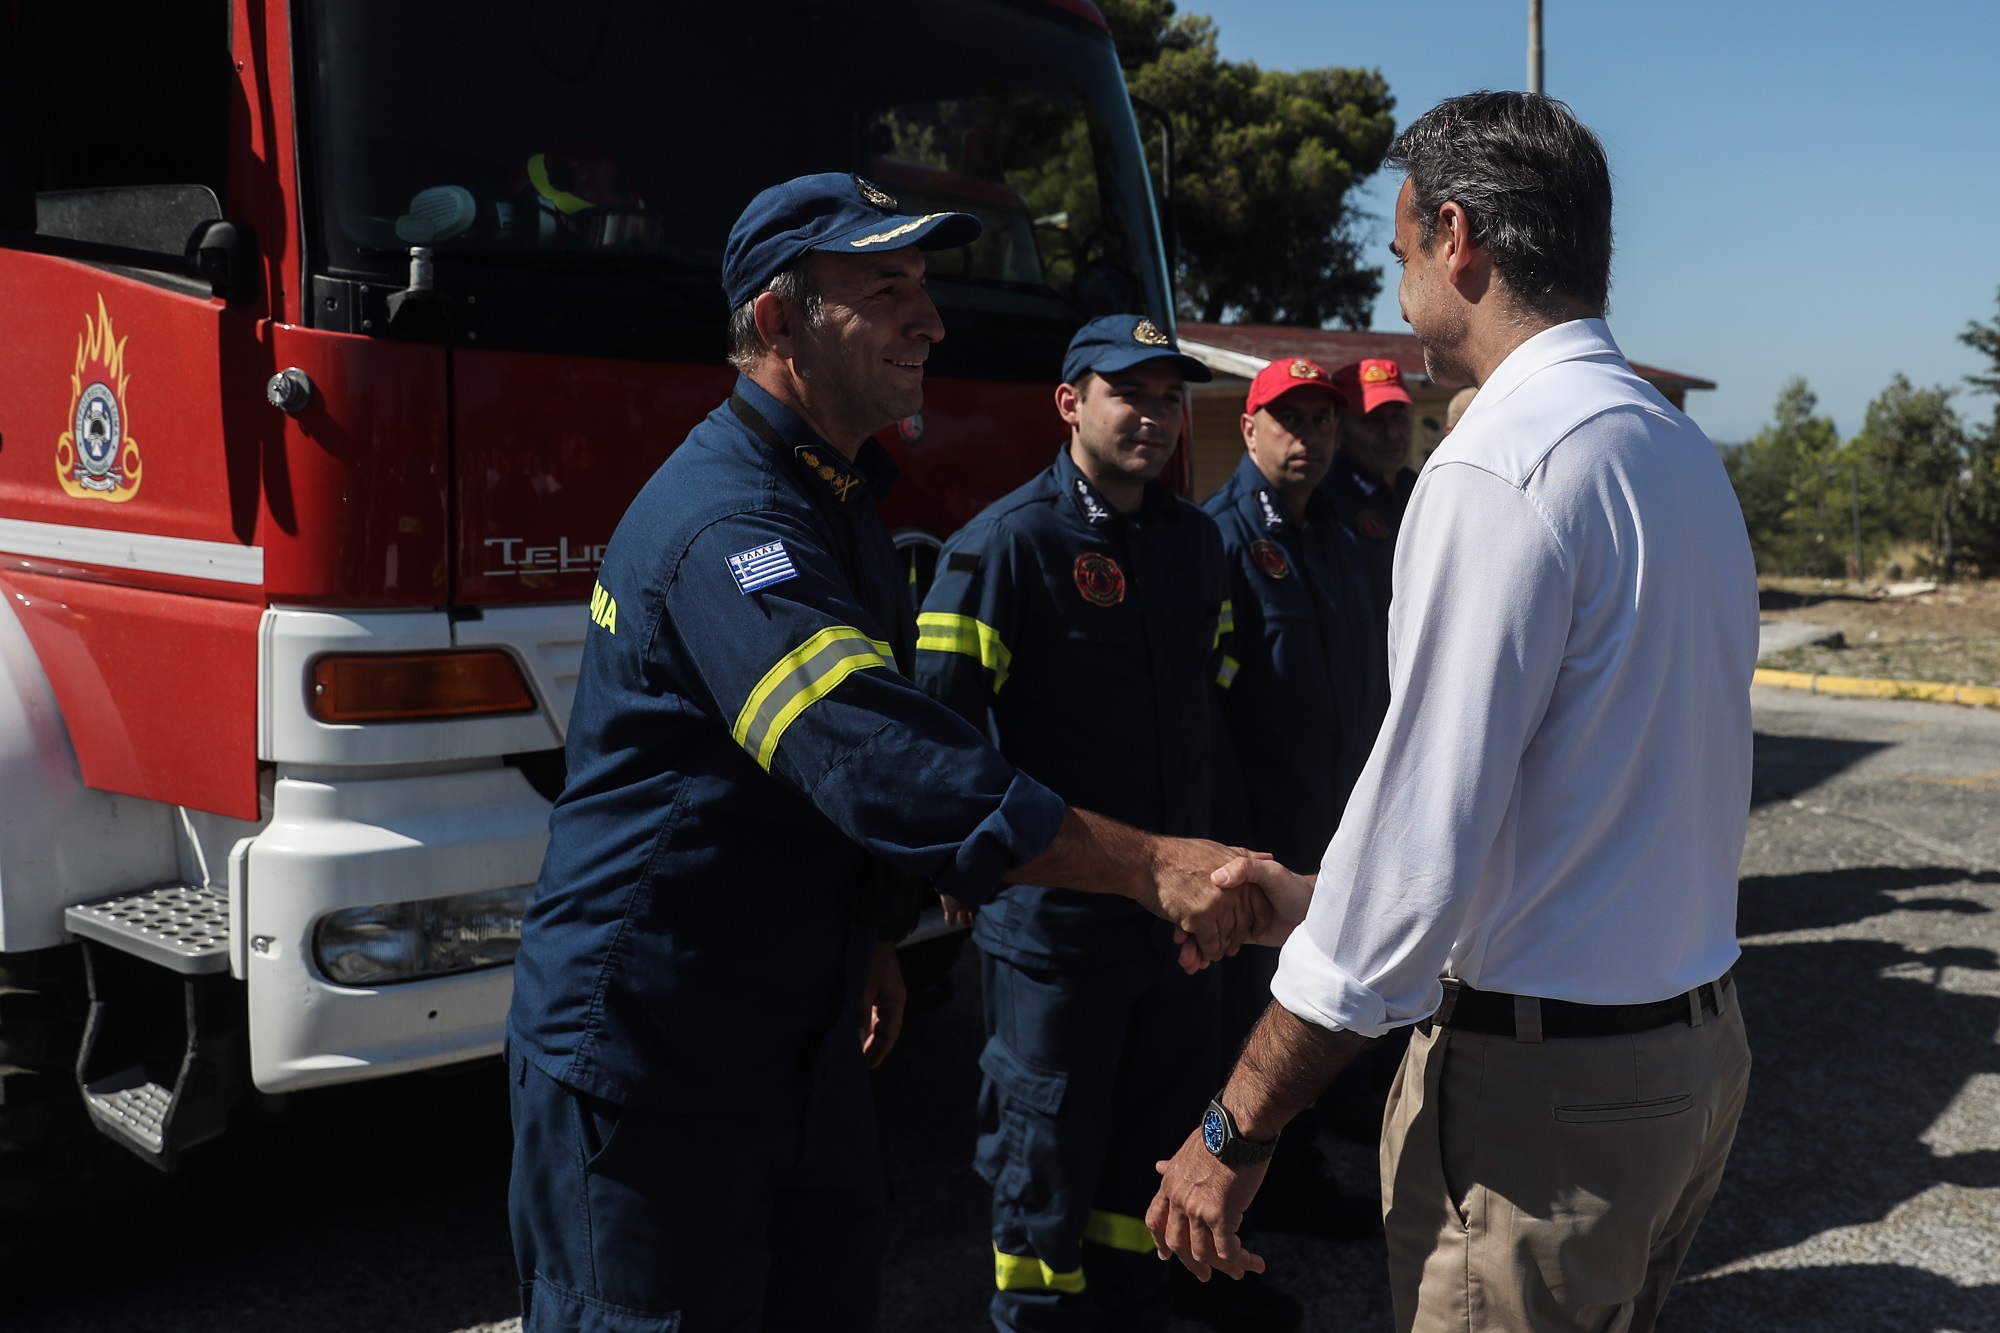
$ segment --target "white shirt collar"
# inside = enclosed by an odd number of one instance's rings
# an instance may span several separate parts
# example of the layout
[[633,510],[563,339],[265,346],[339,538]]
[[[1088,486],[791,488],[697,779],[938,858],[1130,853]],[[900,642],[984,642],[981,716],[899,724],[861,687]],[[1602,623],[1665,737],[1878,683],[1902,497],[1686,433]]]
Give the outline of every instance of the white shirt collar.
[[1520,344],[1497,366],[1477,393],[1460,424],[1477,413],[1493,408],[1540,371],[1567,361],[1598,359],[1625,359],[1602,318],[1572,320],[1545,329]]

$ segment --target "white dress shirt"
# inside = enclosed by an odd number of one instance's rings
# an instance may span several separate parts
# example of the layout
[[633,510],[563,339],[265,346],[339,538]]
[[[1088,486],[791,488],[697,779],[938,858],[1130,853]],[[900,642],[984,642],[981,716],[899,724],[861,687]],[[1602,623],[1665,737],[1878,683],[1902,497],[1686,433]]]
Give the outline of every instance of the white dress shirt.
[[1284,947],[1272,994],[1305,1021],[1373,1036],[1432,1014],[1446,974],[1483,989],[1598,1004],[1656,1002],[1718,977],[1735,961],[1737,881],[1750,797],[1752,738],[1749,693],[1758,640],[1757,579],[1742,516],[1717,452],[1701,430],[1632,371],[1600,319],[1569,322],[1535,335],[1497,367],[1458,426],[1424,465],[1399,534],[1389,632],[1393,703],[1325,858],[1309,914]]

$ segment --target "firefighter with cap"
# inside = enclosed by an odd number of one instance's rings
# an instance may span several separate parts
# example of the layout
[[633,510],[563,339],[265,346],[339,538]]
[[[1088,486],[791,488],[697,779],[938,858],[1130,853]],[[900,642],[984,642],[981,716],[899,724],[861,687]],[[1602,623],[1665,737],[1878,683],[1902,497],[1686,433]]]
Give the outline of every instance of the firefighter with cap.
[[[991,728],[1004,755],[1069,800],[1159,833],[1205,836],[1211,827],[1213,672],[1229,616],[1221,540],[1212,519],[1157,480],[1180,442],[1186,381],[1211,378],[1153,319],[1130,313],[1091,320],[1070,343],[1054,405],[1070,432],[1048,469],[989,507],[945,544],[919,620],[918,682],[978,728]],[[1161,1329],[1170,1316],[1167,1276],[1140,1219],[1157,1181],[1155,1166],[1214,1088],[1220,1008],[1217,972],[1184,973],[1170,926],[1113,899],[1034,882],[1014,884],[978,910],[974,923],[987,1027],[975,1168],[992,1187],[993,1321],[999,1330]]]
[[[1234,625],[1224,639],[1217,681],[1229,747],[1218,792],[1222,838],[1269,850],[1288,867],[1317,866],[1371,747],[1375,729],[1372,711],[1388,692],[1378,666],[1375,602],[1358,538],[1340,523],[1333,500],[1320,488],[1338,450],[1338,394],[1327,371],[1307,357],[1283,357],[1269,363],[1253,380],[1239,424],[1246,450],[1234,474],[1203,506],[1220,528],[1228,560]],[[1319,1123],[1308,1109],[1280,1141],[1251,1221],[1256,1227],[1354,1239],[1380,1230],[1377,1203],[1338,1192],[1312,1143]],[[1224,1051],[1232,1057],[1269,1003],[1276,950],[1248,949],[1224,962]]]
[[1371,581],[1379,596],[1381,614],[1386,618],[1395,540],[1417,475],[1410,465],[1414,427],[1412,403],[1398,362],[1388,359],[1367,359],[1335,369],[1330,380],[1338,393],[1340,449],[1323,485],[1338,510],[1343,524],[1356,534],[1367,557]]
[[867,1329],[874,1325],[884,1223],[884,1190],[866,1072],[896,1040],[902,993],[892,942],[913,916],[913,876],[977,903],[1014,878],[1130,897],[1181,927],[1204,957],[1219,957],[1269,919],[1262,897],[1217,891],[1209,875],[1230,853],[1216,844],[1156,837],[1070,807],[910,681],[916,634],[901,567],[873,506],[892,468],[871,434],[921,407],[925,356],[945,332],[923,286],[924,249],[971,243],[979,223],[963,214],[904,215],[893,198],[857,176],[823,173],[762,192],[732,228],[722,262],[733,360],[742,372],[727,401],[696,426],[635,499],[610,541],[594,593],[568,737],[568,783],[553,812],[546,863],[524,923],[507,1034],[515,1147],[509,1205],[527,1330]]

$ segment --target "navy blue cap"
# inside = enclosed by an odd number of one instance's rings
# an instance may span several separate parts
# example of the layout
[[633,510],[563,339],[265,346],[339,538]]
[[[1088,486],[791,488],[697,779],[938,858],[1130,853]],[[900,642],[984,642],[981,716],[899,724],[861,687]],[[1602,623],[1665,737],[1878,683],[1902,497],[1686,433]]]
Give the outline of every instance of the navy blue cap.
[[1132,313],[1101,316],[1085,324],[1071,340],[1062,369],[1062,381],[1073,385],[1086,373],[1110,374],[1155,359],[1170,358],[1178,362],[1184,381],[1205,383],[1214,377],[1206,364],[1180,351],[1176,342],[1150,318]]
[[799,177],[764,190],[751,201],[731,229],[724,253],[722,279],[728,304],[732,311],[761,292],[776,275],[811,251],[863,254],[915,246],[929,250],[967,245],[980,235],[983,225],[972,214],[952,212],[905,215],[896,199],[864,178],[848,173],[823,173]]

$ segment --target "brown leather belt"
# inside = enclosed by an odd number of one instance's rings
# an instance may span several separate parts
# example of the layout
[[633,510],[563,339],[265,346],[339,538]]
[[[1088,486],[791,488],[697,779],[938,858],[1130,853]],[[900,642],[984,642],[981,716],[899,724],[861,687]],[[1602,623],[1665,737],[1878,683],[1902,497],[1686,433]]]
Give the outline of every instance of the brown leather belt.
[[1733,971],[1681,995],[1661,1001],[1627,1005],[1597,1005],[1543,998],[1535,1000],[1530,1008],[1539,1007],[1540,1031],[1524,1037],[1517,1030],[1516,1015],[1522,1011],[1521,997],[1503,993],[1481,991],[1449,977],[1444,979],[1445,997],[1437,1012],[1418,1026],[1427,1035],[1433,1023],[1461,1031],[1531,1040],[1626,1035],[1649,1031],[1679,1023],[1698,1025],[1705,1014],[1721,1014],[1721,992],[1733,985]]

